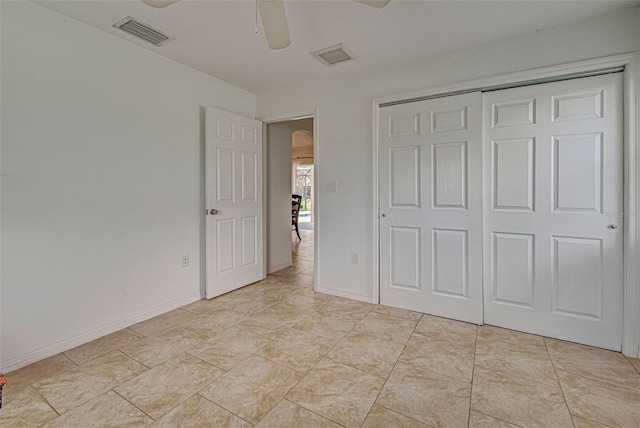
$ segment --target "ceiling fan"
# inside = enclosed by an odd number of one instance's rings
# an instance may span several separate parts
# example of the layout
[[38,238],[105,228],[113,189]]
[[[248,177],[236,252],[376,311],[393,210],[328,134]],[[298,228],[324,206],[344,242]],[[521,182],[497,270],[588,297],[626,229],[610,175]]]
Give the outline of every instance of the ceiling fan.
[[[257,0],[257,3],[269,48],[274,49],[280,49],[285,48],[291,44],[290,36],[285,12],[283,0]],[[155,8],[164,8],[182,0],[140,0],[144,3]],[[381,8],[387,5],[391,0],[352,0],[359,3],[377,8]]]

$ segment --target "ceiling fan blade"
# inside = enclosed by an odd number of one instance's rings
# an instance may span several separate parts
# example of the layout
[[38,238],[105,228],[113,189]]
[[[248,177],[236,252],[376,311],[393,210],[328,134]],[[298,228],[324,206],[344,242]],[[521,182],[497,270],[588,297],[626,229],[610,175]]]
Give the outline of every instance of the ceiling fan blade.
[[274,49],[282,49],[288,47],[291,43],[287,20],[285,12],[283,0],[258,0],[258,6],[262,22],[269,48]]
[[352,0],[354,1],[365,5],[370,6],[377,8],[382,8],[386,6],[390,1],[391,0]]
[[145,4],[155,8],[163,8],[171,5],[180,1],[182,0],[140,0]]

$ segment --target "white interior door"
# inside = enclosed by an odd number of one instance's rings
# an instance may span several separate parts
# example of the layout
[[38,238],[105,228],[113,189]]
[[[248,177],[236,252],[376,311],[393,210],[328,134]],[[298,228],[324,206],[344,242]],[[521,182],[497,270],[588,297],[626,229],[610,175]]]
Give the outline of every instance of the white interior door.
[[481,94],[478,92],[380,108],[379,115],[380,236],[380,301],[384,304],[480,324],[483,320],[482,305],[482,217],[481,174],[482,143],[481,122]]
[[260,280],[264,277],[263,256],[262,161],[262,123],[258,121],[209,107],[206,109],[205,158],[206,190],[206,298],[212,298]]
[[623,287],[623,196],[622,77],[619,73],[485,93],[483,97],[485,225],[484,245],[485,257],[485,323],[616,350],[621,348]]

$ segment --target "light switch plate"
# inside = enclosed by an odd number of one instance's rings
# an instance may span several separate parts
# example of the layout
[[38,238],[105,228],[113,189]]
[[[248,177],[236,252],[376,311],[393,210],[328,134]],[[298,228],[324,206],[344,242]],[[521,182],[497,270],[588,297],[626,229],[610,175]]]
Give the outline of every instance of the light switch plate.
[[333,193],[337,193],[337,182],[329,182],[327,186],[327,192]]

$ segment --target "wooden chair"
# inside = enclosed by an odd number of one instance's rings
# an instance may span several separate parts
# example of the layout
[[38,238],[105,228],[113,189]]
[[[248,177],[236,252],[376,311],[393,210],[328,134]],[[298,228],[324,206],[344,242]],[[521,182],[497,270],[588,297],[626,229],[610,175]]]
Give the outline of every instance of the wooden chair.
[[294,226],[298,238],[301,242],[301,238],[299,233],[298,224],[299,214],[301,203],[302,196],[294,194],[292,194],[292,226]]

